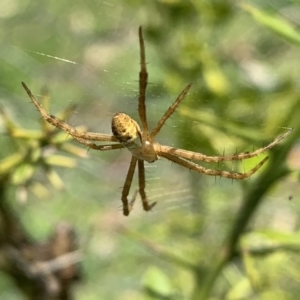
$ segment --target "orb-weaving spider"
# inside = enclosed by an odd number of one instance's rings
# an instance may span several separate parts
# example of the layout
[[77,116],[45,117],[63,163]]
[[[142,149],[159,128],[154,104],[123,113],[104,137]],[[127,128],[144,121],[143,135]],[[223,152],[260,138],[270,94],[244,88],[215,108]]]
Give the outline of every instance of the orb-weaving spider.
[[[268,158],[267,156],[253,168],[245,173],[230,172],[226,171],[209,169],[203,167],[193,161],[217,162],[239,160],[247,159],[258,155],[274,146],[287,136],[291,130],[278,137],[268,145],[251,152],[246,152],[237,154],[220,156],[209,156],[199,153],[159,144],[153,140],[160,131],[166,121],[174,112],[189,90],[192,84],[188,84],[175,101],[168,109],[151,132],[149,132],[146,114],[145,96],[148,79],[148,74],[146,69],[144,41],[142,29],[140,26],[139,31],[140,59],[139,90],[138,109],[142,130],[136,121],[124,113],[118,113],[113,117],[111,126],[113,135],[91,132],[80,132],[73,127],[53,115],[49,115],[39,103],[25,84],[22,84],[33,103],[46,121],[55,126],[65,131],[80,143],[85,145],[93,149],[104,151],[126,148],[130,151],[132,155],[130,164],[123,188],[121,197],[124,215],[128,216],[133,207],[138,192],[141,198],[143,207],[145,211],[151,210],[156,203],[148,203],[145,191],[145,174],[144,161],[151,163],[161,157],[194,171],[207,175],[218,176],[235,179],[242,179],[250,177],[253,174],[265,163]],[[129,202],[128,198],[136,166],[138,164],[138,170],[139,188]],[[105,142],[115,142],[112,144],[98,145],[90,141]]]

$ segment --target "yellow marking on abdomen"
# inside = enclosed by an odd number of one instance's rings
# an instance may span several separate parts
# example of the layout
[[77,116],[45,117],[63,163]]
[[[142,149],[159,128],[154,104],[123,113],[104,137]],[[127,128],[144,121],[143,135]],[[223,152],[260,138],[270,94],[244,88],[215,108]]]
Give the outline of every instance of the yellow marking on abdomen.
[[118,113],[113,117],[111,126],[113,135],[117,138],[118,141],[130,150],[143,146],[142,145],[140,128],[137,122],[127,115],[123,113]]

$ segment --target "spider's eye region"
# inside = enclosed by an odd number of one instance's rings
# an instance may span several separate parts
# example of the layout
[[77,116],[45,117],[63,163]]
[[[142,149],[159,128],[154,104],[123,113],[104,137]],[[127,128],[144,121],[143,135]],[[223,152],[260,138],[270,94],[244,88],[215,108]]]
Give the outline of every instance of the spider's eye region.
[[140,147],[131,148],[127,146],[127,148],[131,151],[132,155],[133,155],[139,159],[139,160],[143,160],[149,163],[152,163],[158,159],[158,157],[153,145],[154,144],[147,140],[145,141],[144,141]]
[[113,117],[112,122],[112,132],[119,142],[128,148],[130,147],[134,147],[134,148],[143,146],[142,145],[141,138],[141,133],[140,128],[136,121],[135,121],[130,117],[127,115],[123,113],[118,113]]
[[148,141],[146,141],[143,145],[143,152],[145,153],[145,157],[144,160],[145,160],[149,163],[151,163],[155,162],[158,158],[155,151],[153,147],[153,144]]

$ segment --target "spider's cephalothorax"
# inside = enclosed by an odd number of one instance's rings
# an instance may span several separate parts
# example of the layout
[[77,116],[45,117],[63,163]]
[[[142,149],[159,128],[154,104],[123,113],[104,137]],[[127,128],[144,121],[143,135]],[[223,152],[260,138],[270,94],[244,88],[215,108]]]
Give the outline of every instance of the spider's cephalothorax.
[[[242,160],[257,156],[267,150],[272,148],[293,131],[290,129],[285,133],[266,146],[251,152],[238,153],[233,155],[213,156],[208,156],[199,152],[195,152],[159,144],[153,141],[167,120],[174,112],[190,89],[191,83],[182,91],[175,101],[167,110],[161,118],[154,129],[149,134],[146,112],[145,96],[148,76],[146,68],[145,51],[142,29],[140,26],[139,31],[140,57],[141,67],[139,75],[139,100],[138,108],[139,116],[142,126],[142,131],[137,122],[124,113],[118,113],[113,117],[112,124],[112,129],[113,135],[93,132],[81,132],[68,124],[52,115],[48,114],[24,83],[22,84],[33,103],[46,121],[55,126],[65,131],[80,143],[94,149],[103,151],[127,148],[132,154],[131,160],[123,188],[121,198],[123,205],[123,213],[127,216],[131,211],[138,192],[142,201],[143,209],[147,211],[152,209],[155,203],[149,204],[147,198],[145,191],[145,174],[144,161],[151,163],[157,160],[158,156],[189,169],[210,176],[217,176],[234,179],[244,179],[249,177],[257,171],[266,162],[268,156],[261,160],[257,165],[247,172],[243,173],[218,170],[204,168],[194,161],[202,161],[210,163],[216,163],[225,161]],[[128,202],[128,198],[136,166],[138,167],[138,182],[139,188],[134,194],[132,200]],[[114,142],[111,144],[97,145],[93,141],[104,142]]]

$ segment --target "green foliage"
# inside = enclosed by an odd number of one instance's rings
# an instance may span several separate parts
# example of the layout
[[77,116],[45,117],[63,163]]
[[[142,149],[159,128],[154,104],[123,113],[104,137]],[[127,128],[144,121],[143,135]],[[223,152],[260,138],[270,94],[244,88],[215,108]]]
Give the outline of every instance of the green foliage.
[[[84,258],[82,264],[85,279],[74,288],[74,299],[291,299],[295,299],[299,293],[299,260],[297,256],[299,235],[299,150],[296,144],[300,134],[299,108],[299,31],[293,10],[299,10],[299,4],[279,0],[271,7],[258,1],[181,1],[89,1],[40,2],[26,1],[18,4],[8,17],[0,13],[1,33],[1,117],[2,123],[0,177],[7,190],[7,203],[15,208],[23,224],[37,240],[44,238],[53,225],[64,219],[75,225]],[[101,153],[88,151],[74,142],[64,133],[43,122],[37,130],[39,117],[19,82],[25,81],[39,100],[39,89],[46,85],[52,96],[42,91],[44,106],[55,115],[74,125],[83,125],[96,132],[110,133],[110,118],[115,112],[123,111],[136,118],[139,57],[137,29],[140,24],[144,28],[149,77],[147,104],[149,124],[153,126],[170,104],[189,82],[193,82],[192,88],[181,106],[159,135],[160,143],[213,155],[248,151],[266,144],[289,127],[296,128],[293,133],[267,154],[270,158],[266,166],[248,181],[239,182],[202,176],[160,160],[147,169],[148,197],[159,202],[152,213],[144,213],[138,205],[128,219],[122,216],[119,199],[129,160],[127,152]],[[205,165],[211,168],[249,170],[262,157],[237,164]],[[1,273],[0,286],[8,280]],[[10,287],[5,296],[14,294],[14,288]],[[78,103],[76,110],[71,104]]]

